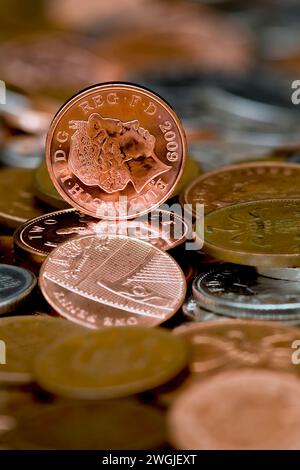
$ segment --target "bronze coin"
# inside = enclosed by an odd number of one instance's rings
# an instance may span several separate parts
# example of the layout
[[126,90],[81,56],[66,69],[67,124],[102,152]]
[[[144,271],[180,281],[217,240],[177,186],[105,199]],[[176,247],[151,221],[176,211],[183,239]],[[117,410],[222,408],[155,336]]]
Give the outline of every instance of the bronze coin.
[[135,85],[112,83],[94,86],[79,93],[68,101],[59,111],[51,124],[46,143],[46,159],[51,178],[57,190],[68,203],[79,210],[93,217],[113,219],[135,218],[148,212],[162,203],[172,194],[182,174],[186,156],[186,144],[184,132],[177,116],[164,100],[148,90]]
[[53,212],[37,218],[33,219],[19,227],[14,234],[14,245],[17,255],[21,258],[28,260],[37,265],[41,264],[52,250],[60,244],[73,236],[95,234],[101,235],[118,234],[140,239],[144,240],[165,251],[169,250],[182,243],[183,243],[188,232],[188,227],[182,218],[174,213],[163,210],[156,209],[150,213],[133,220],[123,221],[112,221],[95,219],[74,209],[67,209],[65,210]]
[[256,162],[227,166],[220,169],[203,174],[189,184],[181,197],[182,204],[191,204],[193,215],[196,216],[196,204],[203,204],[206,213],[231,204],[251,201],[263,199],[284,198],[284,197],[295,198],[300,197],[300,167],[298,164],[279,162]]
[[186,291],[186,283],[184,275],[178,265],[171,256],[150,244],[141,240],[119,235],[102,236],[86,235],[69,240],[61,244],[49,254],[42,267],[39,280],[42,293],[56,312],[70,320],[94,329],[106,326],[130,326],[141,325],[150,327],[158,325],[167,320],[174,315],[183,303]]
[[300,434],[299,430],[300,422],[299,396],[300,390],[300,380],[291,374],[279,372],[262,370],[249,370],[248,369],[221,373],[203,383],[194,384],[182,393],[174,402],[169,417],[169,428],[172,441],[176,448],[193,450],[197,449],[214,450],[277,450],[299,449]]

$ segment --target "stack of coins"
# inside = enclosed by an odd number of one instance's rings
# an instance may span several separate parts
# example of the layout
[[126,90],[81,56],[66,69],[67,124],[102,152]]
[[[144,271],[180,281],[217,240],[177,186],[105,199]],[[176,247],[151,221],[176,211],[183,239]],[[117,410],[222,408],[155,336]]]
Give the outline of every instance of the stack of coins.
[[298,282],[300,260],[297,242],[298,232],[298,213],[300,205],[299,192],[300,172],[298,164],[274,162],[258,162],[229,166],[205,174],[191,183],[182,194],[182,201],[191,203],[194,218],[197,216],[197,204],[203,205],[205,213],[204,232],[197,235],[204,238],[204,250],[220,262],[215,267],[199,275],[193,282],[193,295],[184,307],[186,315],[199,320],[209,318],[212,313],[215,319],[225,317],[284,321],[297,323],[300,319],[300,313],[298,299]]

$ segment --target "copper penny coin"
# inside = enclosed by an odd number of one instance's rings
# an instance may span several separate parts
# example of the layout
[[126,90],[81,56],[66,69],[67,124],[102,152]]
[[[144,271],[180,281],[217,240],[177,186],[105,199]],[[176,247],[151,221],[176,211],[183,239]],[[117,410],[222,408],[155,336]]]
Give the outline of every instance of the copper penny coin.
[[281,162],[256,162],[227,166],[220,169],[203,174],[189,184],[185,190],[181,195],[181,202],[184,204],[192,204],[192,214],[196,217],[196,204],[203,204],[206,213],[225,206],[237,203],[263,199],[280,198],[288,197],[293,198],[300,197],[300,166],[297,164]]
[[169,417],[169,428],[172,443],[179,449],[232,450],[260,450],[299,449],[300,431],[300,410],[299,406],[300,380],[291,374],[257,369],[253,370],[244,370],[224,372],[204,382],[194,384],[181,394],[174,402]]
[[182,174],[186,157],[186,145],[185,136],[179,120],[175,113],[163,99],[148,90],[135,85],[122,83],[109,83],[94,86],[82,91],[68,101],[55,116],[47,136],[46,153],[47,164],[51,178],[57,190],[68,203],[79,210],[93,217],[113,219],[135,218],[148,212],[162,203],[172,194]]
[[139,325],[152,327],[162,323],[174,315],[183,303],[186,291],[186,282],[183,272],[171,256],[150,244],[142,240],[120,235],[99,236],[95,235],[86,235],[69,240],[61,244],[49,254],[41,269],[39,281],[43,295],[52,307],[61,315],[84,326],[96,329],[106,326],[122,326]]
[[14,234],[14,245],[16,253],[20,258],[24,258],[36,264],[41,264],[49,253],[61,243],[72,237],[80,235],[96,234],[101,235],[118,234],[141,239],[146,241],[163,250],[166,251],[184,242],[188,232],[188,226],[180,216],[168,211],[156,209],[150,213],[133,220],[117,221],[99,220],[86,215],[74,209],[67,209],[47,214],[44,216],[33,219],[19,227]]

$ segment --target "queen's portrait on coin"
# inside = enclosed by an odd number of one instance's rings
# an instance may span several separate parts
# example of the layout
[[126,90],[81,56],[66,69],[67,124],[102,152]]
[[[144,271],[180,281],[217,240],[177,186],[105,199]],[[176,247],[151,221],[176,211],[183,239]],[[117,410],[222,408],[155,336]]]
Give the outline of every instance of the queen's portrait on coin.
[[70,171],[86,185],[91,186],[97,185],[107,193],[112,193],[123,190],[130,181],[138,193],[156,176],[168,171],[171,168],[159,160],[154,151],[156,139],[135,120],[124,123],[118,119],[106,118],[97,113],[92,113],[86,121],[70,121],[70,127],[76,130],[71,138],[69,158],[68,163]]

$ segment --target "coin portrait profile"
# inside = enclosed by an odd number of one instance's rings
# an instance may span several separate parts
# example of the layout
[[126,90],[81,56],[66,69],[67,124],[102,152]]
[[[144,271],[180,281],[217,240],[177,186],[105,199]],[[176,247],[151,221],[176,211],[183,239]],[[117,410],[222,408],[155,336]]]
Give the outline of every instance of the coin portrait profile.
[[92,113],[86,121],[71,121],[70,126],[75,131],[71,138],[70,150],[68,163],[70,171],[75,175],[85,184],[89,186],[97,185],[107,193],[112,193],[123,190],[130,181],[138,193],[154,178],[167,171],[171,168],[159,160],[154,151],[156,139],[149,131],[141,127],[138,120],[123,122],[118,119],[103,117],[98,113]]

